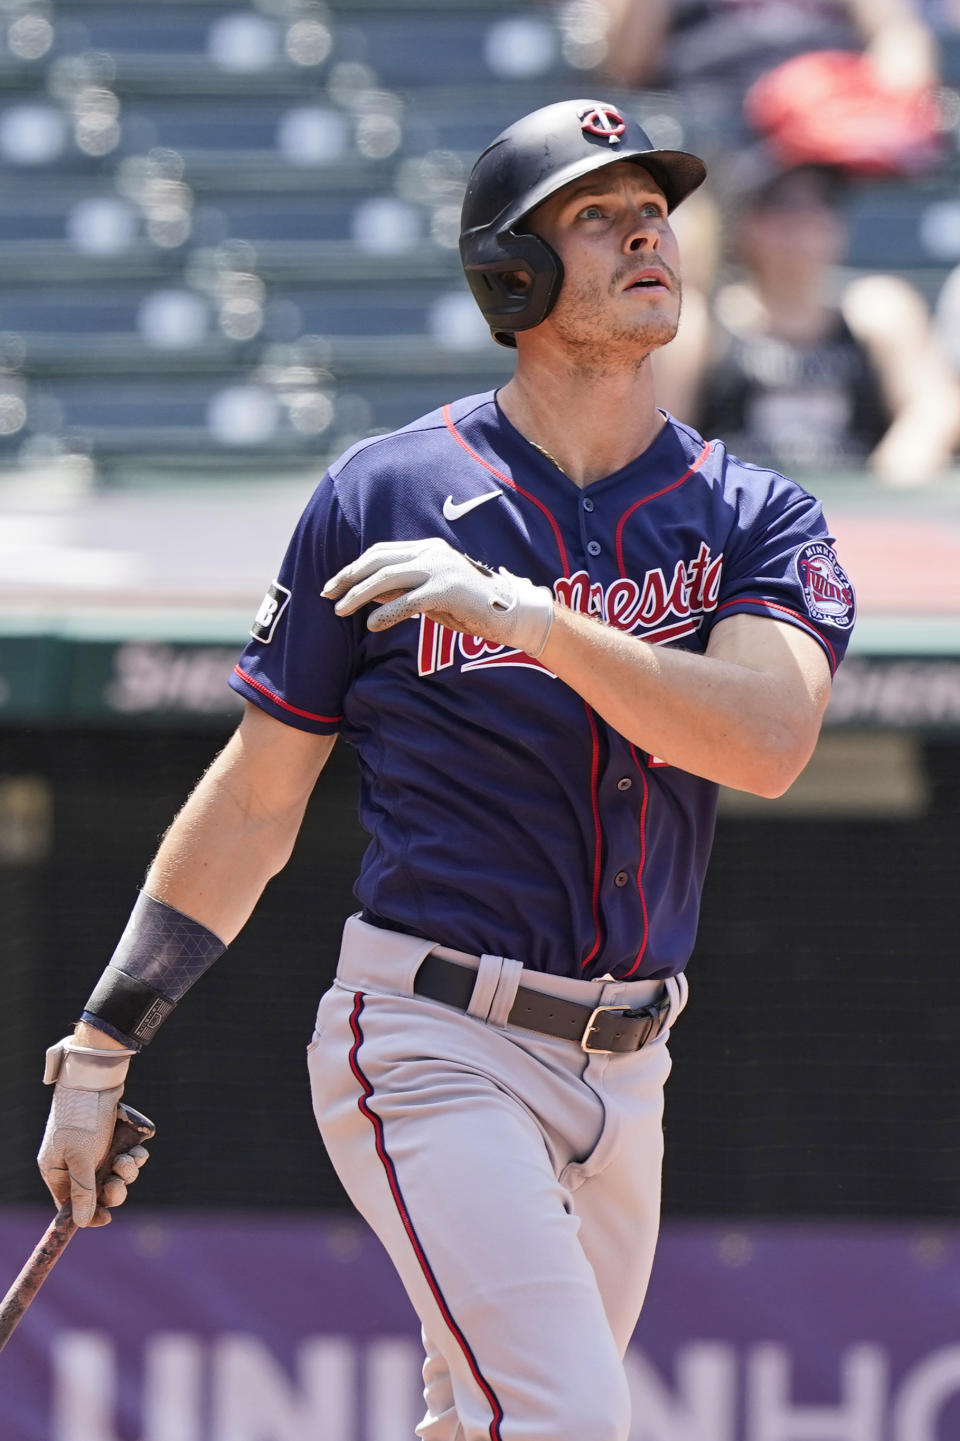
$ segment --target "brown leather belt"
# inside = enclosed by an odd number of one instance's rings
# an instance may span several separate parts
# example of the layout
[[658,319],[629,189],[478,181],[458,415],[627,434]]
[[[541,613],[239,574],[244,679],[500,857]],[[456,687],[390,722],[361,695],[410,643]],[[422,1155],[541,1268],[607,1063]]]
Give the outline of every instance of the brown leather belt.
[[[508,1023],[577,1043],[587,1053],[636,1052],[661,1032],[670,1008],[670,997],[666,986],[655,1001],[636,1009],[621,1005],[588,1006],[520,986],[508,1016]],[[477,977],[477,971],[430,952],[421,964],[414,981],[414,990],[417,994],[464,1011],[468,1009]]]

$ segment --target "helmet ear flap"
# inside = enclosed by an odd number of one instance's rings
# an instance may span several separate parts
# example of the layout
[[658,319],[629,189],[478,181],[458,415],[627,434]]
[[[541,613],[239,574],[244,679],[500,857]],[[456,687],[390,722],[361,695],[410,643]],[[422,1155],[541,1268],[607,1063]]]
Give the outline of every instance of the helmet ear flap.
[[515,347],[512,332],[533,328],[546,318],[556,301],[563,279],[563,266],[560,258],[549,244],[538,236],[507,231],[496,237],[485,258],[482,245],[476,259],[465,263],[465,274],[475,299],[498,343]]

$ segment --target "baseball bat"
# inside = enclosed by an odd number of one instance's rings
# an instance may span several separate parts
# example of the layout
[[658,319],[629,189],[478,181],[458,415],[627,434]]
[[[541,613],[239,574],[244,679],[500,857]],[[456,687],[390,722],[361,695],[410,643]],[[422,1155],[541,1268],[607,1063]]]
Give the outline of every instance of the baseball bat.
[[[73,1223],[71,1203],[67,1201],[59,1210],[0,1305],[0,1351],[4,1347],[24,1314],[78,1227]],[[112,1141],[106,1157],[96,1173],[97,1191],[111,1173],[114,1160],[120,1155],[155,1136],[155,1127],[150,1120],[121,1101],[117,1108],[117,1119]]]

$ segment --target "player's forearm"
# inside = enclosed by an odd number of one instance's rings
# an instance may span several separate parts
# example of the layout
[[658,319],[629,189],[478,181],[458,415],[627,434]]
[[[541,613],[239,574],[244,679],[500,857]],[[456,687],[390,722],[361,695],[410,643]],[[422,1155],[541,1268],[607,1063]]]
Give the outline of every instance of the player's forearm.
[[[251,780],[237,763],[236,745],[232,742],[213,764],[172,823],[151,866],[143,886],[143,892],[171,908],[170,917],[182,913],[228,944],[244,925],[268,881],[288,860],[302,817],[303,805],[278,814],[265,809]],[[74,1037],[80,1045],[108,1048],[123,1044],[87,1021],[79,1022]]]
[[730,661],[652,645],[559,606],[541,661],[576,691],[616,730],[643,750],[675,766],[733,788],[771,797],[782,794],[802,770],[815,745],[819,724],[803,707],[793,706],[774,677]]
[[268,881],[281,870],[288,860],[302,820],[307,796],[298,796],[279,808],[259,792],[255,774],[245,765],[239,745],[232,741],[206,773],[168,830],[147,875],[143,888],[148,894],[196,920],[226,943],[231,942],[246,922]]
[[334,736],[314,735],[286,726],[249,703],[240,726],[207,772],[168,831],[113,955],[84,1007],[84,1019],[135,1048],[146,1044],[189,989],[221,955],[247,919],[268,880],[284,865],[294,844],[308,798],[333,746]]
[[[170,827],[144,881],[143,892],[172,909],[164,915],[188,917],[227,945],[244,925],[268,881],[288,860],[302,817],[303,805],[277,813],[265,809],[251,780],[237,764],[236,747],[232,742],[206,773]],[[124,1044],[87,1021],[80,1021],[74,1035],[79,1045],[106,1048]]]
[[[208,940],[229,943],[244,925],[269,879],[280,870],[288,859],[303,813],[264,814],[251,787],[236,774],[228,747],[205,775],[170,827],[142,886],[145,895],[164,903],[159,912],[173,923],[186,917],[211,933]],[[87,1020],[79,1022],[74,1039],[82,1046],[109,1048],[123,1043]]]

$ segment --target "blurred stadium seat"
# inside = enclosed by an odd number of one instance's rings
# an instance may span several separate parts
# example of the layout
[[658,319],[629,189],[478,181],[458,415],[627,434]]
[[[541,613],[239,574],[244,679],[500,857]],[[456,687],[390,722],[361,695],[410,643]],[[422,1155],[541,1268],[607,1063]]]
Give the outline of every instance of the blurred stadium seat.
[[854,191],[847,204],[850,237],[846,264],[862,270],[880,269],[897,271],[913,282],[931,301],[935,299],[951,266],[960,261],[960,195],[956,172],[937,181],[925,180],[906,185],[902,182],[863,185]]
[[[11,400],[0,420],[0,463],[9,468],[38,448],[79,447],[117,484],[143,455],[221,468],[274,451],[279,465],[323,461],[360,434],[396,426],[462,388],[482,390],[505,378],[510,358],[490,344],[459,274],[456,250],[460,198],[470,158],[504,125],[535,105],[597,89],[590,67],[599,55],[581,7],[508,0],[262,0],[161,0],[146,7],[87,0],[11,0],[0,20],[0,388]],[[890,266],[908,272],[932,299],[960,252],[955,146],[942,184],[872,185],[852,202],[850,267]],[[619,97],[645,114],[659,143],[682,143],[682,122],[667,95]],[[262,401],[247,412],[219,398],[245,386]],[[945,62],[952,77],[960,52],[948,43]]]

